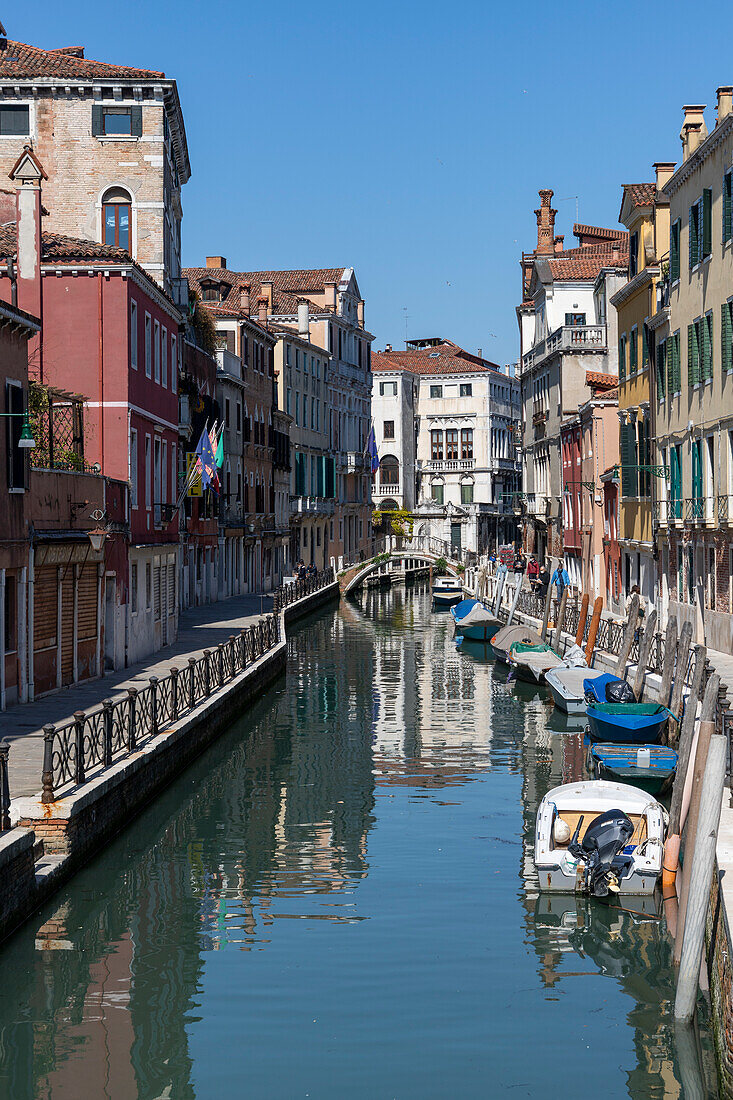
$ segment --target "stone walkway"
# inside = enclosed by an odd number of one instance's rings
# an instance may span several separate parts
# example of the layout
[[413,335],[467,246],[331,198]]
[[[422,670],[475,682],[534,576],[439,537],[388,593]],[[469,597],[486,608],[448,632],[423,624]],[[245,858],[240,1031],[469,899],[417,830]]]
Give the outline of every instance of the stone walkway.
[[103,678],[87,681],[45,696],[33,702],[12,707],[0,714],[0,738],[11,742],[9,761],[10,792],[12,798],[36,794],[41,788],[43,752],[43,726],[50,723],[59,724],[69,719],[75,711],[88,709],[125,692],[127,688],[144,686],[150,676],[166,676],[173,664],[181,668],[188,658],[200,656],[204,650],[227,640],[231,634],[257,621],[261,611],[266,613],[272,610],[272,598],[246,595],[187,610],[180,615],[177,641],[142,661],[123,670],[107,673]]

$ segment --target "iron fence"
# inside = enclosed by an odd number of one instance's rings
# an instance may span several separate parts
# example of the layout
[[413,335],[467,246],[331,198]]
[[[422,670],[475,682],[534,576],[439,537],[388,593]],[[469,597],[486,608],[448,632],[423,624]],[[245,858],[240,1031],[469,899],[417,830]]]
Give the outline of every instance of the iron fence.
[[[136,751],[141,745],[178,721],[204,700],[212,696],[280,641],[279,619],[273,615],[268,615],[197,658],[190,657],[183,668],[172,667],[165,677],[151,677],[143,688],[129,688],[123,697],[106,700],[94,710],[76,712],[71,720],[60,725],[44,726],[44,754],[42,784],[42,802],[55,802],[59,791],[70,784],[83,785],[91,774]],[[7,752],[0,743],[0,819],[3,819],[3,772],[7,783]]]
[[333,567],[328,568],[318,572],[313,576],[294,581],[279,587],[273,592],[273,611],[276,613],[302,598],[332,583],[335,578]]

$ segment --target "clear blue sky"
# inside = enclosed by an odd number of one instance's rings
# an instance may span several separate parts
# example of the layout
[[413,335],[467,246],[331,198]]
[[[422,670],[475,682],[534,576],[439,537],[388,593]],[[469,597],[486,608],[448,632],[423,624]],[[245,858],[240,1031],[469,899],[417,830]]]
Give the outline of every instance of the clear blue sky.
[[538,187],[554,188],[558,228],[570,246],[577,194],[581,222],[617,225],[621,183],[652,179],[651,162],[678,158],[682,103],[707,103],[710,126],[716,86],[733,82],[733,20],[728,6],[697,0],[691,25],[689,5],[673,2],[662,5],[564,3],[416,2],[380,0],[344,5],[240,2],[125,3],[116,19],[112,6],[80,0],[71,5],[37,0],[2,13],[9,37],[47,47],[84,44],[87,57],[161,70],[178,80],[192,164],[192,177],[184,190],[184,263],[198,266],[206,254],[226,254],[230,266],[248,270],[353,265],[366,303],[367,325],[376,336],[376,347],[403,346],[407,313],[409,336],[444,335],[501,363],[517,358],[516,305],[520,290],[519,253],[534,246]]

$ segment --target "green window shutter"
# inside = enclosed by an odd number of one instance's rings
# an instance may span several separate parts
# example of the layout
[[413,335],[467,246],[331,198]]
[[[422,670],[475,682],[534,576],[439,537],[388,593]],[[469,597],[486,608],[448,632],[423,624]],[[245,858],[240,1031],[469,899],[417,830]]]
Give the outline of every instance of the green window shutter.
[[665,397],[666,363],[665,365],[665,352],[666,346],[664,341],[660,341],[656,347],[656,369],[657,391],[657,398],[661,399]]
[[729,172],[724,175],[723,186],[723,242],[728,241],[733,235],[732,201],[733,199],[733,172]]
[[103,109],[101,105],[92,105],[92,136],[100,136],[103,131]]
[[695,337],[693,324],[688,324],[688,385],[693,387],[695,380],[694,355],[694,349]]
[[681,378],[682,374],[681,367],[681,337],[680,332],[677,332],[674,337],[675,351],[675,392],[681,393]]
[[731,307],[730,303],[724,302],[721,307],[721,356],[722,372],[733,370],[733,352],[732,341],[733,335],[732,328]]
[[621,444],[621,451],[622,497],[632,498],[637,496],[638,475],[636,453],[636,438],[635,429],[632,424],[622,424],[620,440]]
[[130,107],[131,119],[131,135],[137,137],[142,137],[142,105],[134,105]]
[[650,342],[649,337],[649,331],[645,322],[642,329],[642,369],[646,368],[649,363],[649,346]]
[[710,255],[712,251],[712,188],[706,188],[703,190],[702,203],[702,256],[705,257]]
[[629,374],[635,373],[637,369],[637,364],[638,332],[633,330],[630,332],[629,347]]
[[713,379],[713,320],[712,313],[708,313],[703,320],[703,329],[705,338],[706,370],[705,379]]
[[698,499],[702,498],[702,468],[700,448],[700,440],[694,440],[692,447],[692,484],[693,498]]
[[676,221],[671,228],[669,235],[669,276],[672,283],[677,283],[679,276],[679,221]]
[[618,344],[618,360],[619,381],[624,383],[626,376],[625,347],[625,340],[623,336],[620,336]]
[[681,471],[679,449],[672,446],[670,454],[670,494],[673,507],[673,514],[675,518],[681,518]]
[[697,261],[697,240],[695,226],[695,222],[696,210],[695,206],[690,206],[688,219],[689,268],[691,270]]

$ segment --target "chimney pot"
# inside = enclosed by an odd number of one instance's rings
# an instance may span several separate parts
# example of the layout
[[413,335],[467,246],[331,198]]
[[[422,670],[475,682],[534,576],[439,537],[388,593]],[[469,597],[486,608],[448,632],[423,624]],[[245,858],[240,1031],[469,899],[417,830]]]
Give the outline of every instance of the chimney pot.
[[360,299],[357,306],[357,319],[359,327],[363,329],[365,326],[365,303],[363,299]]
[[392,345],[390,344],[386,344],[385,347],[385,352],[387,353],[391,353],[392,351]]
[[482,353],[482,349],[480,346],[477,350],[478,358],[483,358]]
[[261,281],[261,294],[265,296],[268,304],[268,309],[271,314],[273,311],[273,281]]
[[221,256],[206,256],[206,268],[216,268],[227,269],[227,262],[225,257]]
[[673,175],[676,166],[676,162],[655,162],[653,166],[655,173],[657,191],[661,190]]
[[324,283],[325,299],[325,303],[327,307],[336,310],[337,303],[336,298],[336,282],[330,281]]
[[719,123],[733,111],[733,86],[722,86],[717,88],[717,123]]
[[562,253],[564,249],[564,235],[559,235],[554,238],[554,250],[556,254]]
[[684,119],[680,134],[683,147],[683,160],[687,159],[707,136],[708,131],[705,125],[704,116],[705,105],[683,105]]
[[250,316],[251,308],[250,297],[251,287],[251,283],[245,282],[240,289],[240,311],[246,316]]
[[554,192],[550,189],[543,189],[538,192],[541,200],[541,208],[535,211],[537,222],[537,246],[536,251],[538,255],[552,255],[554,251],[554,227],[557,211],[551,207],[550,203]]
[[260,295],[258,298],[258,320],[261,325],[266,325],[268,316],[268,298],[264,295]]
[[310,340],[309,302],[305,299],[299,299],[298,304],[298,331],[300,336],[307,340]]

